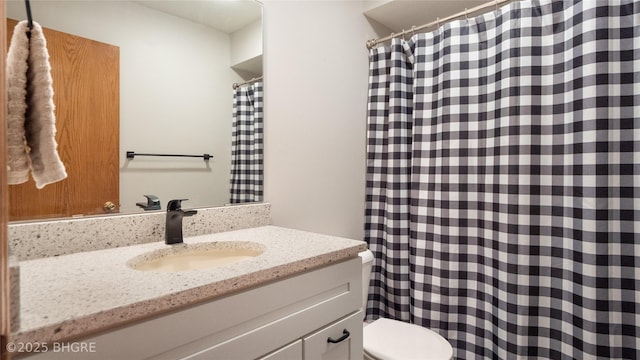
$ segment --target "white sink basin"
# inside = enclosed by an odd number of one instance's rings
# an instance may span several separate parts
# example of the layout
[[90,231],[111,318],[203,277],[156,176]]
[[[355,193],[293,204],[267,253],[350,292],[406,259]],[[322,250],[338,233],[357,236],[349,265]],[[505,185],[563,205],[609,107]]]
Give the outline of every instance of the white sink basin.
[[136,270],[145,271],[170,272],[177,272],[201,269],[206,269],[231,264],[258,256],[263,253],[266,249],[264,245],[252,242],[238,241],[222,241],[217,242],[190,244],[180,244],[149,252],[133,258],[127,262],[128,266]]

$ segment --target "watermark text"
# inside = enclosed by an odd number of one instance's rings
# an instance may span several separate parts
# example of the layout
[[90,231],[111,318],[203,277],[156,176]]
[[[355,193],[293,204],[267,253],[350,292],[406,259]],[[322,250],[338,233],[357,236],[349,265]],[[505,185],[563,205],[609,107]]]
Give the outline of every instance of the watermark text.
[[8,342],[5,349],[10,353],[40,353],[44,352],[67,353],[93,353],[97,352],[97,347],[95,342],[55,342],[51,343],[39,342]]

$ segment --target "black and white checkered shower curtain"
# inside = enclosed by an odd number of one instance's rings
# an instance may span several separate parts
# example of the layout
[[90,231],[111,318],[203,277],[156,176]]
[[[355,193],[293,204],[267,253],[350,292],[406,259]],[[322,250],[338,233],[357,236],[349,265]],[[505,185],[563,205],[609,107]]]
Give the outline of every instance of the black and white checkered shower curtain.
[[409,41],[395,39],[391,45],[371,50],[368,120],[366,238],[375,256],[368,308],[368,318],[387,317],[413,322],[435,330],[452,342],[457,359],[640,359],[640,127],[640,1],[583,1],[521,1],[481,16],[448,23],[432,33],[414,35]]
[[232,140],[230,203],[260,202],[263,198],[263,84],[259,82],[248,85],[238,87],[235,91],[233,99],[233,117]]

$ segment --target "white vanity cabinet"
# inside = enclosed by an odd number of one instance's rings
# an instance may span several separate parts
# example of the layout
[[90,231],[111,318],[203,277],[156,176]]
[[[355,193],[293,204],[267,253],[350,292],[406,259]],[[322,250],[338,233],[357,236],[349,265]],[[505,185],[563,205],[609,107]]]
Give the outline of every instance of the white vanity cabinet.
[[[364,313],[362,310],[350,316],[336,322],[307,336],[303,340],[304,347],[303,360],[334,360],[355,359],[359,360],[363,358],[362,340],[362,333]],[[334,343],[328,341],[330,339],[339,340],[344,337],[344,340]]]
[[[143,359],[166,360],[170,359],[209,360],[257,359],[270,360],[293,359],[317,360],[340,359],[362,359],[362,320],[364,316],[361,309],[361,259],[356,257],[341,262],[265,284],[221,298],[216,299],[80,340],[75,342],[92,345],[96,352],[48,352],[24,357],[33,360],[48,359]],[[342,337],[346,339],[337,343],[328,342],[329,338],[338,340]]]
[[272,353],[259,358],[258,360],[283,360],[300,359],[302,358],[303,348],[302,340],[300,339],[291,344],[287,345],[282,348],[277,350]]
[[[362,321],[364,317],[364,311],[359,311],[343,319],[339,320],[288,345],[272,353],[258,359],[259,360],[292,360],[296,359],[313,360],[347,360],[356,359],[360,360],[363,358],[362,341]],[[328,341],[330,338],[334,342]]]

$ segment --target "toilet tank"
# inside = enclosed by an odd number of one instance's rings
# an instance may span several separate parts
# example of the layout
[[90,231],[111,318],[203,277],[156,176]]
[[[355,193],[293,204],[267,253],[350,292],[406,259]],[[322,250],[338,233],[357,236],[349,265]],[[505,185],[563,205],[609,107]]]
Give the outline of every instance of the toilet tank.
[[358,254],[361,258],[362,262],[362,288],[363,286],[362,297],[363,297],[362,302],[363,309],[366,309],[371,271],[374,258],[373,254],[369,249]]

